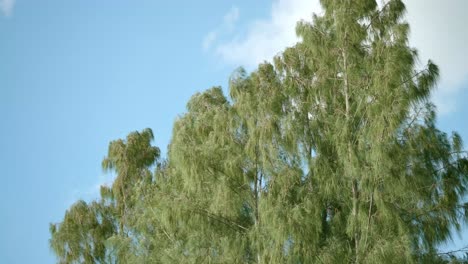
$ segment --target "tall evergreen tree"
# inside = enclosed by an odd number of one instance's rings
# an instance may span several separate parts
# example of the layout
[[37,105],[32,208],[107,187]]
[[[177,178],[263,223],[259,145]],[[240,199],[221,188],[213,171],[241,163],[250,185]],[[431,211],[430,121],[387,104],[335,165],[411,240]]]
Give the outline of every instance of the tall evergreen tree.
[[139,263],[458,263],[451,253],[438,255],[437,246],[451,238],[452,230],[460,230],[461,223],[467,219],[467,206],[462,202],[468,187],[468,162],[459,134],[448,135],[436,128],[435,109],[428,99],[438,77],[438,68],[431,62],[421,69],[416,68],[417,52],[408,46],[409,25],[402,19],[406,8],[400,0],[389,0],[379,7],[375,0],[321,0],[324,16],[313,16],[313,23],[299,22],[296,31],[303,40],[276,57],[273,64],[263,63],[250,75],[241,69],[231,76],[228,99],[218,86],[192,96],[186,111],[175,123],[167,161],[157,164],[154,174],[148,169],[158,161],[159,149],[149,144],[153,136],[150,130],[130,134],[126,141],[118,140],[111,143],[108,156],[103,163],[104,169],[115,169],[118,175],[111,188],[104,188],[101,200],[90,205],[80,201],[69,210],[61,224],[51,226],[51,245],[61,262]]
[[424,70],[415,70],[416,51],[408,47],[408,25],[402,21],[404,6],[401,1],[388,1],[380,10],[375,1],[362,0],[356,1],[321,1],[326,14],[321,17],[315,16],[312,24],[300,23],[297,28],[298,35],[304,38],[302,42],[287,50],[275,61],[291,103],[290,107],[298,149],[309,170],[307,177],[313,184],[314,199],[321,199],[325,209],[322,229],[327,233],[324,243],[329,245],[319,250],[316,261],[337,262],[336,257],[347,262],[364,263],[407,263],[417,254],[431,251],[439,243],[449,238],[451,227],[459,228],[459,217],[461,198],[465,194],[467,169],[460,138],[456,133],[451,138],[435,128],[433,107],[428,103],[428,98],[438,76],[437,67],[430,62]]

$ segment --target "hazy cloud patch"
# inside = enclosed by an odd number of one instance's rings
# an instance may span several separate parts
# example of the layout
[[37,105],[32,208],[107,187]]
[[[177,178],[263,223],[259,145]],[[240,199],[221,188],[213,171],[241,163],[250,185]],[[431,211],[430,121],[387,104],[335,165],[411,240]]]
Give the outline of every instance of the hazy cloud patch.
[[229,34],[235,30],[235,27],[238,20],[240,16],[240,11],[238,7],[233,6],[223,17],[223,21],[220,26],[206,34],[203,39],[202,42],[202,47],[204,51],[209,51],[214,45],[214,44],[218,39],[220,35],[222,35]]
[[232,7],[230,11],[226,14],[225,15],[223,21],[224,19],[224,23],[229,29],[233,29],[235,26],[235,25],[239,18],[240,13],[239,8],[235,7]]
[[313,13],[321,13],[321,8],[318,0],[275,0],[272,5],[269,18],[252,21],[246,31],[246,35],[240,36],[237,32],[233,32],[232,36],[213,48],[213,53],[227,63],[234,65],[241,65],[248,68],[254,68],[257,64],[267,60],[271,60],[278,52],[282,51],[285,47],[294,45],[299,40],[295,33],[295,25],[300,20],[310,21]]
[[0,0],[0,10],[3,15],[7,17],[11,16],[12,14],[15,3],[16,0]]
[[208,51],[212,46],[213,44],[216,40],[217,36],[217,32],[215,31],[211,31],[205,36],[203,40],[202,45],[204,51]]

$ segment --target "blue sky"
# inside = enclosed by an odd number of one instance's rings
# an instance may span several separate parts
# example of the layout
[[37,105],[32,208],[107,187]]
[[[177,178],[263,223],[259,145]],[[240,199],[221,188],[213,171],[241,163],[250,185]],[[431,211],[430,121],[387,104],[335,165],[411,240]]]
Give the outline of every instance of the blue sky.
[[[54,263],[54,258],[48,247],[48,223],[60,221],[66,209],[77,199],[91,199],[96,196],[98,186],[111,180],[113,175],[104,175],[100,167],[101,161],[107,151],[109,141],[126,136],[129,132],[149,127],[154,131],[156,144],[164,151],[169,142],[174,119],[185,110],[185,104],[194,93],[216,85],[226,86],[229,75],[239,65],[252,69],[259,62],[272,56],[297,40],[294,35],[294,22],[301,18],[308,19],[313,11],[320,12],[316,0],[200,1],[126,1],[0,0],[0,164],[3,189],[0,193],[0,263]],[[468,41],[467,19],[462,12],[468,8],[465,0],[413,0],[408,5],[410,23],[414,23],[412,43],[421,50],[422,62],[427,58],[434,58],[441,68],[443,77],[434,98],[441,111],[439,124],[446,131],[457,130],[468,143],[468,126],[465,120],[468,113],[468,85],[467,48],[464,41]],[[456,245],[468,244],[457,240]]]

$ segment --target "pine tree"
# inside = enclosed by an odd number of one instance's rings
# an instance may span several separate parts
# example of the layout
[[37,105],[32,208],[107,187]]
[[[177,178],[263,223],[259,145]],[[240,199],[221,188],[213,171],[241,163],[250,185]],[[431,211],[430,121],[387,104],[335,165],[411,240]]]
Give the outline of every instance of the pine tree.
[[[431,62],[418,70],[416,50],[408,46],[409,25],[403,19],[405,8],[401,0],[389,0],[379,7],[375,0],[321,0],[324,16],[314,16],[312,23],[299,22],[296,30],[302,41],[275,57],[274,64],[263,63],[251,74],[239,69],[231,77],[228,98],[219,86],[197,94],[187,103],[187,112],[176,120],[167,160],[159,163],[159,149],[150,145],[153,136],[150,130],[130,134],[125,140],[111,142],[108,156],[103,163],[104,169],[115,169],[118,175],[111,188],[103,188],[101,200],[88,205],[82,201],[72,207],[61,224],[51,226],[51,245],[61,262],[139,263],[459,263],[449,254],[437,254],[437,246],[451,238],[452,230],[460,230],[461,223],[467,219],[467,205],[463,203],[468,184],[468,161],[459,134],[448,135],[436,128],[435,108],[428,100],[438,78],[438,67]],[[154,174],[148,170],[157,163]]]
[[108,256],[105,244],[106,240],[112,236],[116,232],[113,215],[110,208],[101,202],[93,202],[89,204],[83,201],[77,201],[65,214],[64,220],[59,224],[51,224],[50,227],[52,238],[50,242],[51,247],[57,256],[59,263],[105,263]]
[[315,16],[312,24],[300,23],[297,28],[298,35],[304,38],[302,42],[287,50],[275,62],[290,98],[294,132],[302,159],[309,169],[308,180],[312,181],[316,199],[320,199],[324,210],[322,228],[326,233],[323,247],[316,256],[315,261],[333,263],[346,258],[346,262],[363,263],[409,263],[416,255],[432,251],[437,244],[449,238],[451,227],[459,228],[460,204],[466,189],[466,160],[463,154],[460,137],[456,134],[449,138],[435,127],[433,106],[427,101],[438,75],[437,67],[429,61],[426,69],[415,70],[416,51],[408,47],[408,25],[402,21],[404,6],[401,1],[389,1],[379,10],[375,1],[363,0],[359,1],[321,1],[326,14],[321,17]]
[[147,184],[152,181],[152,174],[149,169],[157,160],[160,154],[159,148],[150,145],[154,135],[150,129],[146,129],[141,132],[130,133],[125,140],[116,140],[109,144],[108,156],[104,158],[102,165],[104,170],[115,170],[118,174],[111,187],[101,186],[100,199],[89,204],[83,201],[78,201],[66,213],[63,222],[50,225],[51,238],[50,243],[51,247],[57,256],[60,263],[125,263],[132,246],[134,214],[134,204],[140,198],[136,191],[140,185]]

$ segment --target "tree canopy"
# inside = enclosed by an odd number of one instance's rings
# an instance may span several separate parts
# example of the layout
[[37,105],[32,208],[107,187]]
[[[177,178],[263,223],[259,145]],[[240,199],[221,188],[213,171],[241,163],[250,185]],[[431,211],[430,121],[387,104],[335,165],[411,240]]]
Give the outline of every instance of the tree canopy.
[[447,134],[436,127],[436,109],[429,99],[439,74],[437,66],[430,61],[422,69],[417,66],[417,51],[408,45],[409,26],[404,20],[405,5],[399,0],[389,0],[379,7],[375,0],[320,0],[325,13],[321,16],[314,15],[312,22],[298,22],[296,31],[301,41],[276,56],[273,63],[263,62],[251,74],[242,69],[233,72],[229,82],[229,96],[225,96],[221,87],[215,87],[194,95],[187,104],[187,112],[176,120],[166,160],[160,159],[160,149],[151,145],[153,134],[150,129],[131,133],[126,139],[111,142],[108,153],[102,164],[104,170],[114,170],[117,176],[111,187],[102,186],[101,199],[88,203],[80,200],[67,211],[61,223],[51,225],[51,246],[60,263],[447,263],[463,263],[453,253],[441,254],[437,247],[449,240],[468,218],[468,206],[464,202],[468,184],[468,160],[458,133]]

